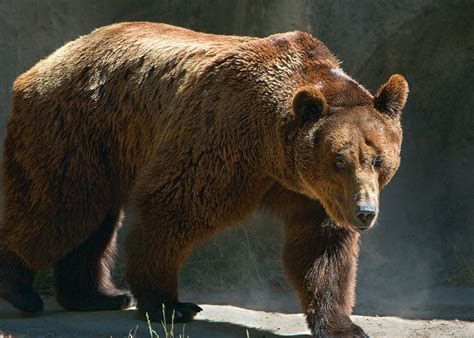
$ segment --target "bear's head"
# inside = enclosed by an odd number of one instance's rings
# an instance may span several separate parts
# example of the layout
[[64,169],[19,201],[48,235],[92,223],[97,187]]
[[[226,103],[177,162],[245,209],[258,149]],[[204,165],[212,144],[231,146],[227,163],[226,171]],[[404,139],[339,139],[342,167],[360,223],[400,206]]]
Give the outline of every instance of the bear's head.
[[[408,84],[401,75],[394,75],[372,96],[366,90],[351,79],[341,79],[341,74],[335,74],[337,78],[329,79],[326,84],[304,85],[298,88],[292,98],[292,114],[298,131],[294,138],[294,145],[292,152],[295,183],[299,191],[312,198],[319,200],[330,217],[339,224],[360,231],[368,229],[375,223],[379,210],[379,192],[393,177],[399,166],[402,135],[400,116],[408,95]],[[333,94],[339,90],[337,81],[346,86],[355,86],[342,96]],[[354,90],[362,93],[363,99],[350,98]],[[335,103],[330,105],[328,97]]]

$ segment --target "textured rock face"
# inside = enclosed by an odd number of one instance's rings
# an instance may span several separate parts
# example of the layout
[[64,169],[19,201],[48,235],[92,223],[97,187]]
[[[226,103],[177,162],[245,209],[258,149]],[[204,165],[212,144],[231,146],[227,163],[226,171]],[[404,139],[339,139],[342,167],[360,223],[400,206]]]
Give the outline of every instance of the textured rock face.
[[[208,32],[247,35],[263,35],[296,29],[308,31],[321,39],[342,59],[345,70],[373,91],[391,74],[397,72],[405,75],[412,90],[403,117],[405,134],[400,172],[382,195],[382,213],[379,227],[364,237],[358,279],[359,284],[358,311],[368,313],[407,314],[409,306],[435,304],[440,299],[438,285],[474,286],[473,276],[468,273],[467,265],[474,269],[474,177],[471,172],[474,165],[474,117],[472,113],[474,85],[474,33],[472,1],[411,0],[397,1],[249,1],[204,1],[106,0],[99,2],[88,0],[65,1],[61,0],[35,1],[17,0],[0,3],[0,83],[1,139],[10,109],[10,93],[13,80],[37,61],[68,41],[97,27],[117,21],[142,20],[161,21]],[[258,293],[286,286],[279,266],[280,227],[272,220],[259,216],[248,224],[226,232],[202,247],[193,257],[183,272],[183,285],[222,289],[252,285]],[[406,303],[407,293],[411,294],[411,303]]]

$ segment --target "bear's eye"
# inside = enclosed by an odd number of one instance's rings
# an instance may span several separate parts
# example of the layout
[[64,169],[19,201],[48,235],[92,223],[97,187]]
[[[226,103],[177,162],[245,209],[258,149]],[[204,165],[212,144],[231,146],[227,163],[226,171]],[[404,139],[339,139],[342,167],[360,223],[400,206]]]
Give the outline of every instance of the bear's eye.
[[372,166],[377,168],[381,167],[384,161],[384,159],[379,155],[377,155],[372,161]]
[[337,155],[335,159],[335,166],[339,169],[344,169],[347,164],[347,162],[343,155]]

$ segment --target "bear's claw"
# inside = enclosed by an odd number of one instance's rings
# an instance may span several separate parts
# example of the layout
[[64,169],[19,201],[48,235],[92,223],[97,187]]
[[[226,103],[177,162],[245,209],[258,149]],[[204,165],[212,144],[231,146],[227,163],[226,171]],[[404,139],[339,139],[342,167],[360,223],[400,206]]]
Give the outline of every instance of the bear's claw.
[[4,299],[10,303],[17,309],[25,314],[35,314],[43,311],[44,305],[42,300],[38,293],[28,286],[25,286],[20,283],[16,284],[8,285],[0,285],[0,298]]
[[201,312],[203,309],[199,306],[193,303],[187,303],[175,302],[174,304],[168,305],[164,305],[164,307],[159,310],[153,311],[139,310],[143,313],[147,313],[150,320],[154,322],[161,322],[164,320],[168,323],[174,322],[177,323],[182,323],[191,321],[197,313]]

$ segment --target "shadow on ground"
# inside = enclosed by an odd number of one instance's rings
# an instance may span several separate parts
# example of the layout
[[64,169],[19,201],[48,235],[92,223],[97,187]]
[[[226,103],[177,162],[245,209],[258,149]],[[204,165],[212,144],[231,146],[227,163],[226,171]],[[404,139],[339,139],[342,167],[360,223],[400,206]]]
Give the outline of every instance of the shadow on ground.
[[[52,300],[46,302],[46,310],[42,315],[31,317],[25,317],[4,302],[0,302],[0,335],[25,336],[37,337],[46,336],[58,336],[77,337],[81,336],[96,337],[120,337],[127,336],[131,331],[138,337],[149,336],[149,329],[146,322],[137,319],[137,312],[133,309],[118,311],[90,312],[67,312],[63,310]],[[184,332],[186,337],[195,338],[220,337],[241,338],[250,337],[279,337],[283,336],[296,337],[309,337],[302,315],[274,313],[249,310],[230,306],[202,305],[204,311],[197,316],[196,320],[185,325],[179,324],[174,324],[174,336],[177,337]],[[165,337],[163,327],[158,323],[152,323],[152,327],[161,337]]]
[[[44,313],[38,316],[30,317],[25,317],[20,314],[7,303],[0,301],[0,336],[47,337],[57,336],[68,337],[125,337],[131,332],[137,337],[149,337],[149,329],[146,323],[136,318],[137,313],[134,309],[119,311],[89,312],[67,312],[63,310],[52,300],[46,300]],[[203,312],[198,315],[196,320],[184,326],[179,324],[174,326],[174,336],[178,337],[185,332],[185,337],[196,338],[223,337],[227,338],[300,337],[310,337],[303,314],[289,314],[251,310],[227,305],[202,305]],[[370,336],[375,337],[387,336],[410,337],[422,336],[427,337],[449,336],[456,337],[464,337],[471,336],[474,332],[474,323],[455,320],[451,321],[437,320],[410,320],[393,317],[382,317],[352,316],[353,321],[363,327]],[[161,337],[165,337],[162,326],[158,323],[153,323],[152,327]]]

